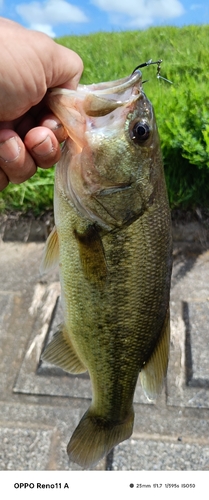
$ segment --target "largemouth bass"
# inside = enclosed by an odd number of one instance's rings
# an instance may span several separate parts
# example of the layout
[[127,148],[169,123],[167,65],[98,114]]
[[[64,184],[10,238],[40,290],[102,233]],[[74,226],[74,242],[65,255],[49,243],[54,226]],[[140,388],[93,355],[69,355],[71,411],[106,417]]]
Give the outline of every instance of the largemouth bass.
[[46,360],[74,374],[81,373],[88,370],[92,385],[92,402],[73,434],[67,448],[70,459],[87,468],[92,467],[116,445],[131,436],[134,422],[133,399],[139,372],[144,392],[150,400],[154,400],[161,390],[166,376],[169,351],[169,300],[172,252],[170,212],[168,202],[158,133],[153,109],[142,88],[142,73],[136,70],[131,76],[120,80],[94,85],[79,85],[77,91],[54,89],[48,95],[49,106],[65,127],[68,137],[64,145],[61,158],[56,167],[54,201],[55,227],[48,239],[41,269],[46,271],[59,262],[64,321],[43,355]]

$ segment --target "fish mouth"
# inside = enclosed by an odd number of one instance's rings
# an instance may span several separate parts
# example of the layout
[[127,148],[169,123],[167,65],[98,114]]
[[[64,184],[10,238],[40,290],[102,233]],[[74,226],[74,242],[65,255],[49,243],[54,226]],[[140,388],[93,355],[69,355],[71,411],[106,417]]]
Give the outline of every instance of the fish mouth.
[[62,95],[71,100],[73,106],[77,107],[81,113],[81,108],[78,104],[78,96],[79,94],[79,99],[82,104],[82,108],[87,116],[95,117],[104,116],[114,110],[138,99],[141,94],[142,80],[142,73],[138,70],[127,77],[112,81],[87,85],[79,84],[76,90],[71,90],[63,88],[54,88],[49,90],[48,92],[50,103],[54,96]]
[[136,72],[132,74],[127,77],[121,79],[105,82],[103,82],[96,84],[85,85],[79,84],[77,90],[83,92],[91,92],[99,96],[104,96],[110,94],[115,94],[122,93],[127,89],[135,85],[140,82],[140,79],[142,82],[142,74],[140,71],[136,71]]
[[80,92],[85,94],[89,92],[99,96],[104,96],[110,94],[114,94],[123,93],[127,89],[139,83],[142,79],[142,75],[141,71],[137,70],[132,74],[126,77],[116,80],[94,84],[84,85],[86,84],[78,84],[77,89],[75,90],[71,90],[63,88],[56,87],[49,90],[51,95],[64,94],[69,95],[69,93],[72,95]]

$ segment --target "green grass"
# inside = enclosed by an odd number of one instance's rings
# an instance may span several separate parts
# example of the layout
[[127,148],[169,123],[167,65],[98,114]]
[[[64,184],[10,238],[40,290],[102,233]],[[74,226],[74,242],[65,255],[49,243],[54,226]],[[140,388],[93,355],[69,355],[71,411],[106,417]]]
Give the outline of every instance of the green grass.
[[[172,85],[156,78],[156,66],[151,66],[143,69],[143,79],[149,80],[144,86],[144,90],[154,106],[160,135],[165,167],[165,171],[171,208],[177,207],[191,209],[199,206],[204,207],[209,207],[209,76],[207,71],[209,60],[208,44],[209,26],[190,26],[182,28],[170,27],[151,28],[145,31],[124,32],[116,33],[99,33],[86,36],[74,36],[59,38],[58,42],[76,51],[83,59],[85,68],[81,81],[86,84],[117,79],[129,75],[137,65],[150,59],[163,59],[161,75],[172,81]],[[53,189],[53,169],[45,171],[39,169],[37,174],[30,180],[19,186],[10,185],[0,196],[0,210],[16,209],[24,211],[31,209],[36,213],[52,207]]]
[[0,194],[0,213],[7,211],[19,211],[26,212],[31,211],[35,216],[39,215],[46,210],[51,210],[53,207],[53,198],[54,176],[54,168],[49,169],[47,170],[38,168],[37,173],[29,180],[21,184],[9,184],[7,188],[2,192]]

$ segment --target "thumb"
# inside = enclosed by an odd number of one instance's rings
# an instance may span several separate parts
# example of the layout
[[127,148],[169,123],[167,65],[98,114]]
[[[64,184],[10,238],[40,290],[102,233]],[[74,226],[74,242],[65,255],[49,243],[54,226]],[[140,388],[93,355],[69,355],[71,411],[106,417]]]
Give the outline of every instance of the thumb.
[[47,57],[47,61],[45,61],[45,68],[46,80],[47,88],[57,87],[55,86],[63,87],[74,90],[76,89],[83,71],[83,63],[80,57],[77,53],[72,50],[60,45],[51,39],[49,39],[50,51],[48,49]]

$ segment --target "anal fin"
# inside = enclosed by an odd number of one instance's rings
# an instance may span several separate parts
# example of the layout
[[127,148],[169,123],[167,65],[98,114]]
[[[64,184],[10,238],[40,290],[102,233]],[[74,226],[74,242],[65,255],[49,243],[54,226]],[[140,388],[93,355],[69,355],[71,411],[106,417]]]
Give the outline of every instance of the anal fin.
[[52,341],[48,345],[42,355],[42,359],[59,367],[68,372],[75,374],[83,373],[87,371],[87,369],[80,360],[69,338],[65,325],[61,324],[58,330],[54,335]]
[[151,401],[155,400],[162,390],[166,375],[167,371],[168,361],[169,356],[170,334],[170,315],[168,309],[166,316],[160,337],[154,351],[146,364],[142,369],[140,373],[140,378],[143,389],[145,394],[147,398]]

